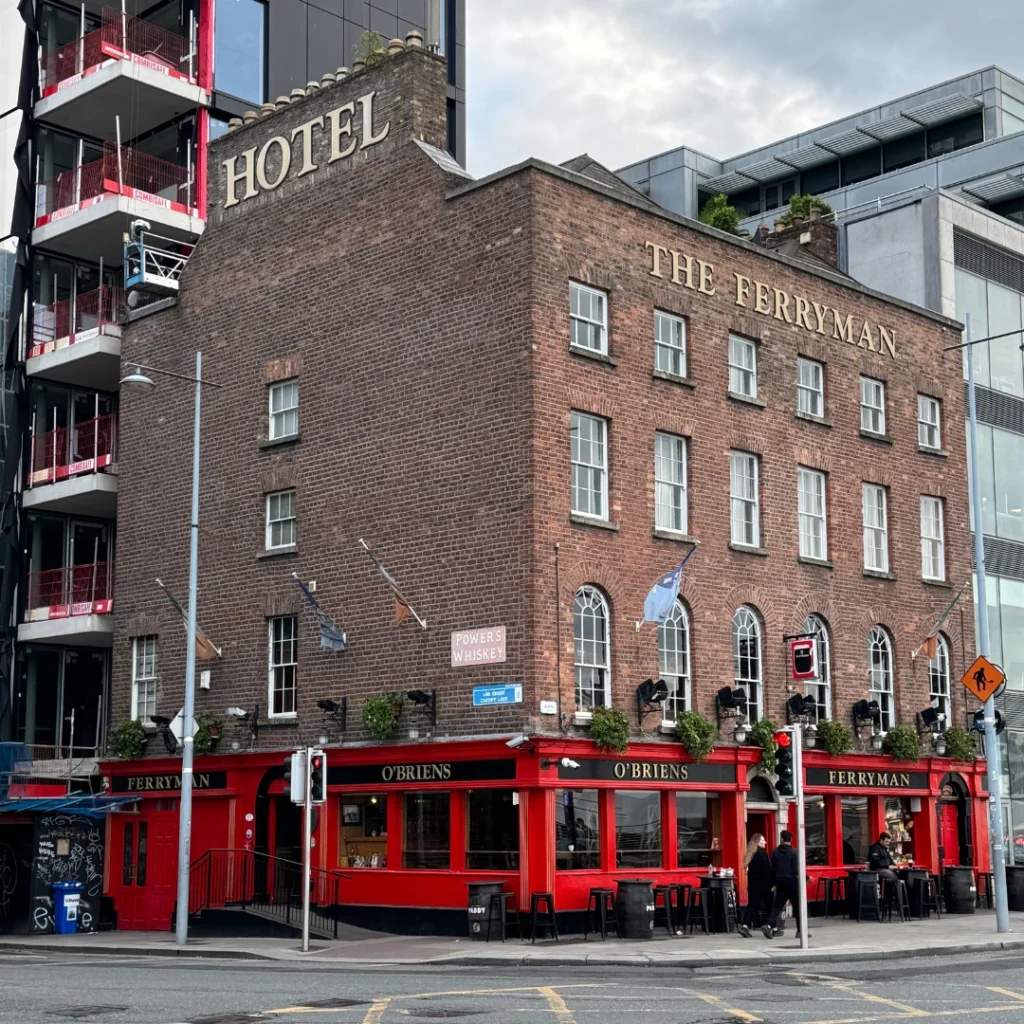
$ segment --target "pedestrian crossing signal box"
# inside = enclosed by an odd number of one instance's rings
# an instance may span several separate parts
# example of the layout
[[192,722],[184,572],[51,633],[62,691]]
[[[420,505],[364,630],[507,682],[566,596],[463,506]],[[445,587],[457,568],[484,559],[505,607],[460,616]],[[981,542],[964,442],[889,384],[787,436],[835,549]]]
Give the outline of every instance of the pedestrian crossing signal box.
[[284,761],[284,777],[286,790],[293,804],[305,804],[305,786],[306,776],[305,753],[301,750],[287,756]]

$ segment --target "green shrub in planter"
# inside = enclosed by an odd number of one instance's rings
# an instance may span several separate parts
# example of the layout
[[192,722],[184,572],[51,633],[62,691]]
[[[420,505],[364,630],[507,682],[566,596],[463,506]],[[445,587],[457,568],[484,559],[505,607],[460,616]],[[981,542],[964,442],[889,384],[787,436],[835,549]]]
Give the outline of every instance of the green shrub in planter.
[[923,751],[921,739],[916,729],[906,725],[895,725],[890,728],[885,737],[883,745],[883,749],[898,761],[913,762],[920,761]]
[[960,726],[955,725],[948,728],[944,733],[947,755],[956,761],[967,762],[974,760],[976,755],[974,733]]
[[852,730],[843,723],[827,719],[817,722],[817,733],[820,745],[825,750],[833,757],[839,757],[849,752],[853,747],[853,737]]
[[594,706],[592,710],[592,718],[589,728],[590,737],[601,750],[623,753],[627,749],[629,738],[629,725],[627,715],[620,709],[604,706]]
[[209,752],[213,745],[221,736],[223,727],[221,720],[211,713],[207,712],[196,716],[196,723],[197,729],[193,738],[193,749],[195,754],[205,754]]
[[140,722],[136,720],[128,720],[120,724],[111,731],[108,744],[111,751],[121,760],[133,760],[141,758],[147,737]]
[[382,741],[391,738],[396,730],[401,704],[401,698],[393,694],[373,696],[364,705],[362,715],[364,725],[373,738]]
[[762,719],[752,725],[749,729],[748,734],[752,743],[762,748],[762,754],[758,769],[761,774],[774,775],[776,771],[777,759],[777,746],[774,739],[774,735],[778,730],[778,726],[771,719]]
[[691,757],[698,763],[703,763],[712,751],[714,746],[715,724],[698,712],[693,710],[683,712],[677,717],[676,732],[678,738]]

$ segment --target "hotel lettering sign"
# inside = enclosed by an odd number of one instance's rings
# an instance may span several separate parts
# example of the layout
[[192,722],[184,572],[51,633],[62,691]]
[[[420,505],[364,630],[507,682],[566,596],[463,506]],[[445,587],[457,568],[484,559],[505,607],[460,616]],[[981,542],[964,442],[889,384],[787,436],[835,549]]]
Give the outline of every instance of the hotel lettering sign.
[[843,770],[809,767],[805,770],[806,788],[811,789],[830,788],[868,790],[927,790],[929,786],[928,772],[922,772],[895,770]]
[[618,761],[598,759],[584,759],[579,762],[579,768],[569,768],[559,765],[558,776],[560,780],[573,781],[603,781],[649,783],[733,784],[737,781],[735,765],[724,764],[630,761]]
[[514,780],[516,776],[516,760],[506,759],[398,764],[348,765],[328,765],[328,785],[344,785],[413,784],[476,781]]
[[[320,165],[313,160],[314,130],[326,134],[326,141],[322,137],[318,147],[330,152],[325,165],[350,158],[356,150],[362,151],[383,141],[389,133],[390,120],[374,132],[373,119],[373,103],[376,92],[370,92],[354,101],[340,106],[293,129],[288,137],[280,135],[271,138],[260,147],[253,147],[222,161],[225,172],[225,209],[257,196],[262,191],[271,191],[279,187],[288,177],[293,167],[298,167],[295,178],[304,176],[317,170]],[[355,126],[356,104],[360,107],[360,115]]]
[[[154,775],[124,776],[114,776],[111,781],[111,793],[152,793],[170,791],[181,791],[181,774],[156,774]],[[213,772],[196,772],[193,776],[193,788],[197,790],[226,789],[227,784],[227,774],[221,770]]]
[[[896,355],[896,330],[854,315],[733,271],[727,284],[735,305],[761,315],[802,328],[806,331],[895,359]],[[706,295],[717,295],[720,282],[716,282],[714,266],[695,257],[650,241],[644,242],[650,261],[649,275]]]

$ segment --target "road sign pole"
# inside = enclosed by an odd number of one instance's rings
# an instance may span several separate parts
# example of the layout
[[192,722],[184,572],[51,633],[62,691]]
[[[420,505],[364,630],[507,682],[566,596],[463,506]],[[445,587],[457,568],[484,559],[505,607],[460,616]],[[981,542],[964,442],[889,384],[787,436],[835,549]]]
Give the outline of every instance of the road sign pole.
[[309,952],[310,887],[311,877],[312,817],[311,787],[310,782],[310,767],[312,759],[312,748],[306,748],[304,762],[304,830],[302,879],[303,889],[302,914],[302,952]]
[[803,724],[794,722],[792,729],[793,764],[794,784],[793,791],[796,804],[798,871],[798,929],[801,949],[809,949],[808,915],[806,877],[807,864],[806,859],[806,838],[803,755]]
[[[976,588],[978,621],[977,651],[986,658],[990,655],[981,489],[978,460],[976,405],[973,348],[971,341],[971,318],[969,312],[965,316],[965,335],[968,382],[969,455],[971,474],[971,491],[970,495],[974,526],[974,543],[977,584]],[[990,696],[984,701],[985,747],[988,777],[991,861],[995,895],[997,932],[1010,932],[1003,841],[1004,831],[1001,790],[1000,752],[995,727],[995,710],[994,697]]]

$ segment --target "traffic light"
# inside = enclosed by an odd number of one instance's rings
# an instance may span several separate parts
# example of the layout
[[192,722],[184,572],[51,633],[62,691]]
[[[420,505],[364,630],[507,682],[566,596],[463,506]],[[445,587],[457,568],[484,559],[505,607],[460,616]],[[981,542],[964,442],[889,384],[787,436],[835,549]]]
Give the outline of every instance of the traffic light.
[[311,803],[318,804],[326,802],[326,779],[327,763],[325,753],[321,750],[314,750],[310,758],[310,787]]
[[791,796],[794,792],[793,765],[793,757],[790,734],[781,730],[774,735],[776,746],[776,770],[777,776],[776,791],[781,796]]
[[305,804],[305,755],[302,751],[289,754],[284,760],[284,777],[286,790],[292,803],[299,804]]

